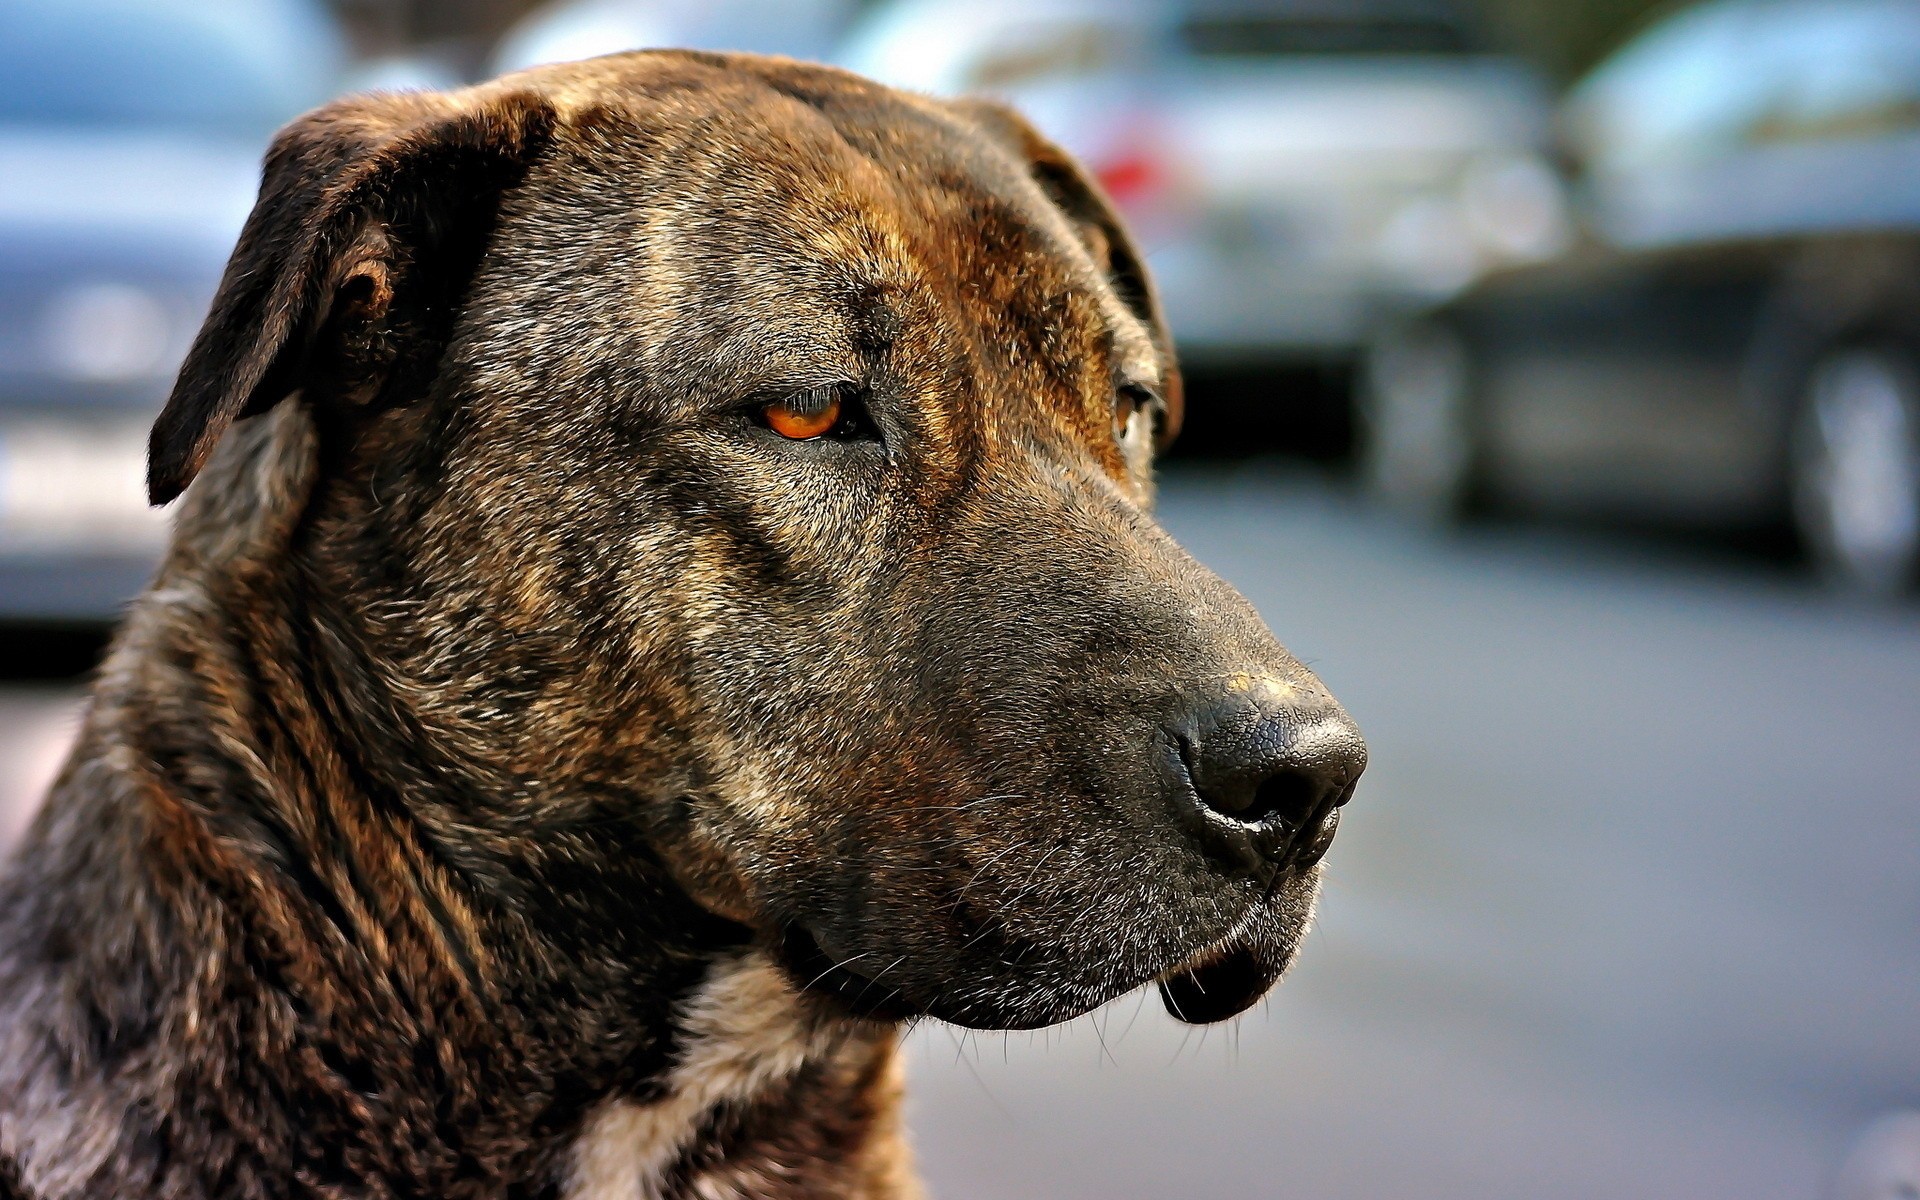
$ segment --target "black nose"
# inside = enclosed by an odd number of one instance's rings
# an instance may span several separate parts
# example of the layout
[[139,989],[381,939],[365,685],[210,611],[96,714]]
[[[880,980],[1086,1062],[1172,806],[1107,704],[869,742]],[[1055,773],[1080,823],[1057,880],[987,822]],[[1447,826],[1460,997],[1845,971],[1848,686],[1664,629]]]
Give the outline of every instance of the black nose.
[[1190,824],[1215,857],[1250,866],[1307,867],[1318,861],[1331,843],[1339,807],[1349,800],[1366,763],[1366,746],[1352,720],[1323,692],[1308,685],[1260,678],[1239,681],[1192,704],[1171,729],[1190,788],[1185,799]]

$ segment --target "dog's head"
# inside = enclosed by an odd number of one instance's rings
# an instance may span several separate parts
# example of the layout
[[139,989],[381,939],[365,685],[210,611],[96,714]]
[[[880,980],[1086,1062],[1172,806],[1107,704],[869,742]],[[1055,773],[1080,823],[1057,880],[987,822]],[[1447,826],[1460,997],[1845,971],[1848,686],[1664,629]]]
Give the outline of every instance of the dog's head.
[[[458,94],[355,98],[318,111],[283,132],[216,305],[154,434],[150,489],[163,502],[186,487],[232,422],[295,394],[309,424],[310,494],[286,537],[304,582],[377,657],[395,716],[445,766],[493,779],[485,799],[439,824],[545,863],[610,845],[656,860],[704,907],[757,930],[803,986],[877,1015],[929,1014],[976,1027],[1027,1027],[1063,1020],[1155,978],[1177,1016],[1216,1021],[1253,1004],[1286,967],[1309,919],[1320,861],[1365,760],[1358,732],[1314,677],[1277,644],[1244,599],[1178,549],[1151,518],[1151,458],[1180,421],[1180,380],[1145,272],[1113,210],[1070,160],[1004,109],[914,98],[829,69],[747,57],[651,52],[538,70]],[[583,868],[568,878],[573,912],[612,911],[606,874]],[[226,449],[210,475],[241,476],[240,450]]]

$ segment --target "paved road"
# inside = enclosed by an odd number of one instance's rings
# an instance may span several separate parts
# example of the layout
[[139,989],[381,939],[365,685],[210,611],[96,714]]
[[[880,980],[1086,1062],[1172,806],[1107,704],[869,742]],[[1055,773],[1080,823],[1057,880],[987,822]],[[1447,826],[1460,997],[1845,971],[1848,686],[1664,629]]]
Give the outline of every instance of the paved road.
[[[1833,606],[1788,574],[1762,566],[1511,528],[1435,543],[1375,522],[1329,494],[1258,468],[1171,480],[1163,516],[1198,555],[1244,589],[1294,650],[1320,671],[1370,734],[1374,764],[1340,832],[1321,921],[1298,970],[1266,1006],[1234,1027],[1193,1033],[1134,997],[1062,1030],[1002,1037],[926,1028],[913,1035],[914,1117],[923,1163],[939,1194],[953,1200],[1202,1197],[1630,1198],[1820,1198],[1848,1138],[1876,1113],[1920,1103],[1920,608],[1892,614]],[[45,765],[70,700],[48,693],[0,700],[0,755],[14,778],[27,758]]]
[[1838,609],[1781,571],[1535,531],[1493,530],[1446,543],[1413,537],[1255,467],[1237,475],[1178,480],[1164,492],[1163,519],[1192,550],[1248,593],[1289,646],[1318,670],[1368,731],[1374,760],[1334,849],[1321,921],[1299,968],[1258,1016],[1202,1038],[1126,1001],[1098,1020],[1033,1040],[918,1035],[918,1126],[927,1170],[954,1197],[1747,1197],[1821,1197],[1846,1140],[1876,1112],[1920,1100],[1920,614]]

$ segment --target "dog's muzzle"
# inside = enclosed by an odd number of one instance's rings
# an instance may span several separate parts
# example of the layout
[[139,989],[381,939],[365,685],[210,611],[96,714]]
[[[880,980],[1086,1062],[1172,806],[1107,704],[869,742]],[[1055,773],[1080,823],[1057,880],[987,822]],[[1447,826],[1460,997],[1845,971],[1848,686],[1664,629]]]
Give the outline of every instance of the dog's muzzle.
[[[1151,761],[1130,761],[1144,835],[1161,844],[1185,843],[1167,859],[1200,868],[1186,883],[1213,903],[1246,905],[1240,922],[1203,946],[1191,944],[1177,963],[1116,962],[1115,971],[1150,969],[1172,1016],[1197,1025],[1223,1021],[1248,1009],[1273,987],[1292,959],[1316,883],[1315,869],[1333,840],[1340,809],[1351,798],[1366,763],[1366,746],[1353,722],[1311,678],[1242,675],[1187,687],[1141,714],[1161,748]],[[1031,951],[1067,955],[1071,947],[1032,944],[1031,927],[1004,945],[978,948],[990,932],[1006,933],[1006,925],[957,901],[949,905],[936,937],[915,941],[888,920],[885,907],[865,900],[854,909],[890,926],[878,934],[857,920],[790,919],[780,930],[777,956],[798,985],[860,1016],[893,1021],[924,1014],[976,1028],[1029,1028],[1062,1020],[1102,1000],[1084,980],[1059,993],[1071,1002],[1034,1001],[1035,994],[1057,986],[1035,971],[1019,977]],[[945,984],[910,965],[920,948],[943,941],[975,953],[956,982]],[[1089,881],[1077,903],[1098,907],[1104,883]],[[1159,946],[1187,935],[1177,920],[1153,938]],[[995,964],[1014,967],[1006,979],[992,979]]]
[[[1179,819],[1219,870],[1264,878],[1272,888],[1287,874],[1308,871],[1321,860],[1333,841],[1341,807],[1350,800],[1368,759],[1365,744],[1354,722],[1325,695],[1286,684],[1242,681],[1189,703],[1164,727],[1173,750],[1165,759]],[[1159,989],[1167,1010],[1179,1020],[1205,1025],[1239,1014],[1265,994],[1287,964],[1271,959],[1256,945],[1232,942],[1162,977]]]

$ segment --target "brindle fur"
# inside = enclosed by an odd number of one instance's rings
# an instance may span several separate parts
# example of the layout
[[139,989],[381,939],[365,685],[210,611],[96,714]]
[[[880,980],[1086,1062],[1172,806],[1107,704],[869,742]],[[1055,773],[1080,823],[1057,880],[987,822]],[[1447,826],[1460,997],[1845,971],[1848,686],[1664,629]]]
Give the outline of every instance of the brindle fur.
[[[1165,818],[1163,713],[1191,690],[1213,685],[1330,705],[1239,597],[1183,555],[1149,518],[1152,422],[1171,435],[1180,391],[1167,339],[1129,239],[1077,168],[1008,112],[906,96],[826,68],[741,56],[647,52],[534,71],[454,94],[352,97],[295,122],[272,147],[259,203],[152,443],[155,500],[182,493],[171,552],[115,638],[73,753],[0,887],[0,1193],[34,1197],[530,1197],[585,1193],[587,1129],[649,1128],[701,1064],[761,1045],[724,1032],[745,1021],[775,1048],[699,1094],[645,1195],[899,1197],[915,1191],[897,1128],[896,1019],[913,1013],[1002,1028],[1058,1021],[1233,944],[1277,977],[1307,923],[1318,871],[1221,871]],[[881,439],[789,444],[749,421],[753,404],[829,383],[860,394]],[[861,1012],[795,965],[794,929],[885,993]],[[708,1012],[729,972],[759,972],[754,1012]],[[1115,436],[1115,386],[1127,382],[1162,398]]]

